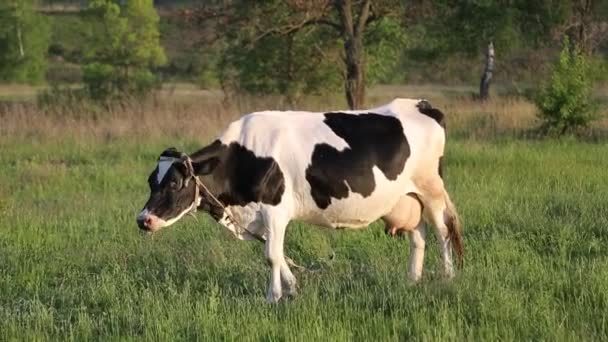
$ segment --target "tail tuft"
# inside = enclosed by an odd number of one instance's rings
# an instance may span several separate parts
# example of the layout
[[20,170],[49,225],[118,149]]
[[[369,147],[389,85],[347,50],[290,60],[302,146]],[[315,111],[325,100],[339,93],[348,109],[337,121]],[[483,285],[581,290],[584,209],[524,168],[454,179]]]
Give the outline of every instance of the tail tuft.
[[462,236],[462,229],[459,217],[454,205],[451,201],[446,191],[445,195],[446,203],[446,225],[448,229],[448,232],[453,251],[456,253],[457,259],[457,267],[462,268],[464,264],[464,248]]

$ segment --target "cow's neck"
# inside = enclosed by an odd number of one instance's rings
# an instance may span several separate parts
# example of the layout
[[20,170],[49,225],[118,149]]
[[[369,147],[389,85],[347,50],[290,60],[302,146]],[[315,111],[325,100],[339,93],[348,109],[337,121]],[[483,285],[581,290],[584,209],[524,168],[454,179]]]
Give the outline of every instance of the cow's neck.
[[[225,177],[221,177],[222,170],[226,167],[222,164],[226,159],[227,150],[225,145],[222,144],[219,140],[215,140],[214,142],[191,155],[192,162],[196,173],[199,178],[212,194],[219,196],[226,190]],[[220,162],[210,172],[205,172],[205,169],[212,160],[217,158]]]

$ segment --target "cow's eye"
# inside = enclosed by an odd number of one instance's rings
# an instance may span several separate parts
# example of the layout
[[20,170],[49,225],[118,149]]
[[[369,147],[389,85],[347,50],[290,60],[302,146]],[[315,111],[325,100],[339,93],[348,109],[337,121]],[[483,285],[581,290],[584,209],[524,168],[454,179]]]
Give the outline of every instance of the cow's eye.
[[169,184],[170,188],[173,190],[177,190],[179,187],[179,183],[176,181],[171,181]]

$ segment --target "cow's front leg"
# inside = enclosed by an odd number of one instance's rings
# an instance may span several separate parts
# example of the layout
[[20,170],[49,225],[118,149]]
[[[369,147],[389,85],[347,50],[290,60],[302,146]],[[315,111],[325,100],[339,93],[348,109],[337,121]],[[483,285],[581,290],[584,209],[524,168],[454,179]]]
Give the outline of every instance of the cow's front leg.
[[283,252],[284,237],[287,224],[269,214],[266,221],[268,232],[265,247],[265,255],[268,263],[271,269],[271,273],[267,293],[267,301],[270,303],[275,303],[279,301],[282,296],[282,286],[281,282],[282,278],[282,274],[284,274],[285,280],[293,281],[295,286],[295,279],[287,267]]
[[286,296],[292,297],[296,295],[297,289],[297,282],[295,277],[289,268],[287,263],[284,258],[284,262],[281,266],[281,279],[284,291]]

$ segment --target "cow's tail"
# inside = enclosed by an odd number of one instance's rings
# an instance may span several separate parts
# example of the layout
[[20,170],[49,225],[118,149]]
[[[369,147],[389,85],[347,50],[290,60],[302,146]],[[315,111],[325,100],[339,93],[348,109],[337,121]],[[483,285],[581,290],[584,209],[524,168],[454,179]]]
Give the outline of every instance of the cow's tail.
[[444,220],[448,230],[448,234],[450,241],[452,245],[452,248],[456,255],[457,259],[457,264],[459,268],[462,268],[464,261],[464,249],[462,235],[462,229],[458,213],[447,192],[448,191],[444,191],[445,202],[446,204],[446,208],[444,212]]

